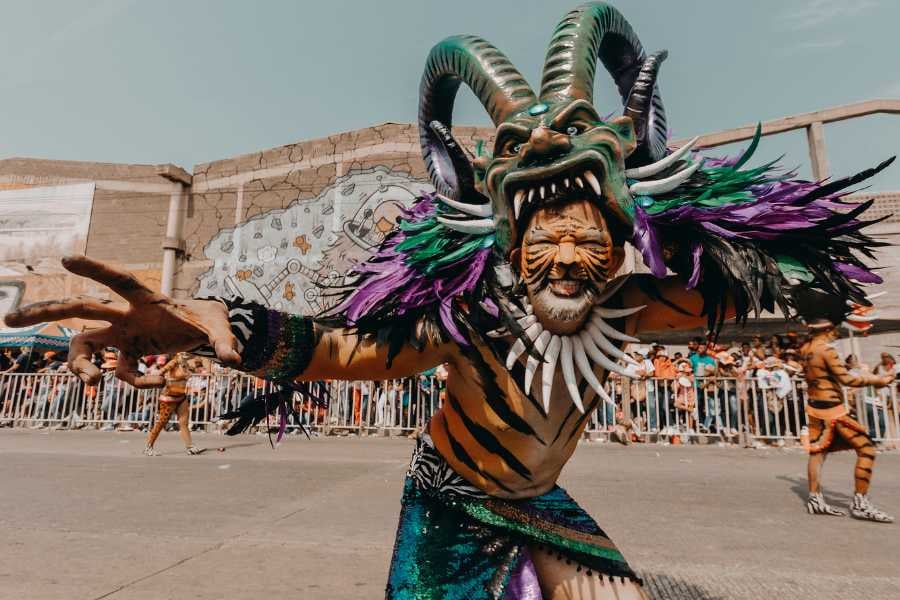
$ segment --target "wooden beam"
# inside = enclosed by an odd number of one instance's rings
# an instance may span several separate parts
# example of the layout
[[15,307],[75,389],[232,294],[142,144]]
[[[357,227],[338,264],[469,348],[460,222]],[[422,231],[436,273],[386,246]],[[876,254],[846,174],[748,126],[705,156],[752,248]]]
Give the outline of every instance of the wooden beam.
[[824,132],[824,125],[820,122],[815,122],[807,127],[807,136],[813,179],[819,181],[826,179],[829,172]]
[[[876,99],[782,118],[768,121],[762,123],[762,136],[771,135],[808,127],[815,123],[824,124],[874,114],[900,114],[900,100],[888,99]],[[741,127],[708,134],[700,136],[696,148],[708,148],[751,139],[756,129],[756,124],[752,124]],[[690,138],[685,138],[671,142],[671,146],[678,147],[687,142]]]

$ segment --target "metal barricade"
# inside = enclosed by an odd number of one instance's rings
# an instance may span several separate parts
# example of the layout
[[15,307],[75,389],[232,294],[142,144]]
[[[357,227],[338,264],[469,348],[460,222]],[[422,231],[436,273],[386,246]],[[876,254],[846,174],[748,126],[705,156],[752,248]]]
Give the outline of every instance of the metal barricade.
[[[776,388],[756,377],[691,377],[687,383],[681,379],[611,377],[605,383],[611,402],[598,401],[585,422],[586,436],[606,438],[619,426],[643,440],[664,442],[697,440],[773,444],[796,443],[806,422],[806,390],[804,381],[796,377]],[[70,372],[33,374],[0,374],[0,424],[27,427],[83,428],[127,430],[148,428],[157,415],[159,389],[140,390],[116,379],[111,371],[104,374],[97,386],[88,386]],[[422,429],[443,403],[445,383],[432,375],[381,381],[321,381],[312,383],[318,396],[328,396],[327,408],[295,394],[287,432],[300,433],[302,429],[323,434],[406,435]],[[213,373],[192,375],[187,384],[191,428],[222,432],[229,424],[219,418],[262,393],[275,391],[274,384],[242,372],[216,368]],[[896,385],[878,389],[870,387],[845,390],[845,403],[876,442],[900,443],[900,413]],[[265,422],[256,430],[266,431]]]

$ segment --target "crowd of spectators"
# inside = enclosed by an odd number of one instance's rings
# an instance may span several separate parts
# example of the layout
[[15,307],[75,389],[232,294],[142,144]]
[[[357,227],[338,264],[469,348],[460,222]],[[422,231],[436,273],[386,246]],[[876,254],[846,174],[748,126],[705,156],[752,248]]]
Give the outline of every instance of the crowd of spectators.
[[[640,431],[667,431],[672,439],[684,439],[686,435],[715,433],[726,439],[737,437],[742,428],[757,438],[777,438],[772,442],[782,446],[785,436],[796,437],[806,422],[803,404],[805,386],[800,348],[806,340],[806,336],[791,333],[768,338],[754,337],[748,342],[714,343],[700,337],[691,339],[685,349],[671,352],[664,345],[656,343],[630,349],[631,363],[625,363],[631,377],[613,377],[619,399],[616,417],[605,419],[611,428],[627,426],[635,439]],[[877,390],[871,387],[847,390],[852,405],[866,408],[862,416],[874,437],[897,437],[895,404],[891,399],[894,385]],[[870,372],[876,374],[897,373],[897,365],[891,353],[883,352],[878,363],[872,366],[862,363],[853,353],[845,357],[846,368],[853,374]]]
[[[715,435],[732,442],[743,432],[782,445],[784,437],[797,437],[804,424],[802,363],[799,351],[805,337],[792,333],[727,344],[694,337],[685,348],[654,343],[629,347],[630,361],[624,363],[630,377],[612,375],[609,383],[613,404],[602,404],[594,418],[594,428],[617,432],[622,440],[649,439],[647,434],[680,443],[705,435]],[[112,348],[95,354],[92,360],[103,373],[97,386],[84,386],[69,375],[64,354],[52,351],[38,352],[8,347],[0,359],[0,373],[40,373],[61,376],[41,379],[39,383],[21,383],[19,389],[0,389],[0,426],[11,424],[14,416],[27,414],[34,427],[75,427],[79,420],[107,430],[146,428],[153,419],[154,392],[134,389],[114,377],[119,358]],[[382,382],[321,382],[314,384],[328,390],[330,406],[326,408],[297,394],[288,426],[292,430],[301,430],[301,426],[341,424],[415,431],[438,409],[443,399],[447,370],[441,365],[410,379]],[[232,411],[267,389],[265,382],[199,359],[190,360],[191,375],[188,386],[193,422],[209,422],[217,415]],[[875,437],[897,438],[895,406],[891,388],[851,390],[851,398]],[[898,371],[893,357],[885,351],[876,365],[864,365],[853,354],[845,357],[848,371],[882,374]],[[143,373],[156,373],[168,360],[164,355],[141,358],[137,368]],[[83,405],[75,413],[71,410],[73,390],[84,396]],[[229,423],[219,422],[220,430]]]

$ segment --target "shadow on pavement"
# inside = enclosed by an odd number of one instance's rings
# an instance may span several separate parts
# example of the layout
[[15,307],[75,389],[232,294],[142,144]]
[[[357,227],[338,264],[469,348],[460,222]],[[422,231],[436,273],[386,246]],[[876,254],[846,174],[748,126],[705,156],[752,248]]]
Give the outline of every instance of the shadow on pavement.
[[[790,477],[781,475],[775,478],[791,484],[791,491],[803,502],[804,506],[809,495],[807,481],[805,478]],[[844,493],[822,490],[827,502],[836,505],[846,506],[851,502],[852,498],[848,495]]]
[[687,581],[681,578],[659,573],[643,573],[646,590],[652,600],[728,600],[726,597],[714,594],[693,583]]

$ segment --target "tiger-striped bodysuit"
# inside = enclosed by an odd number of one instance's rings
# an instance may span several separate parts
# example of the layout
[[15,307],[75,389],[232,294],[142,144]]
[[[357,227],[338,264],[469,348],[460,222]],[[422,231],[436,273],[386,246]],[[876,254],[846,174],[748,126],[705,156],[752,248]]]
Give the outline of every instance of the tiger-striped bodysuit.
[[857,453],[855,472],[855,491],[861,494],[866,494],[871,481],[876,453],[875,447],[865,427],[854,418],[844,403],[842,387],[862,387],[868,385],[885,385],[881,377],[869,374],[854,375],[848,372],[831,343],[833,330],[817,334],[800,349],[804,360],[804,373],[808,386],[808,404],[806,410],[808,416],[809,442],[806,446],[811,455],[851,449]]

